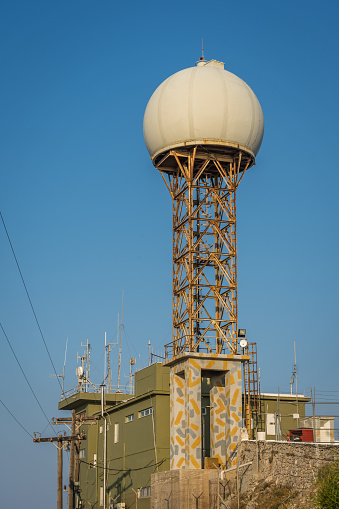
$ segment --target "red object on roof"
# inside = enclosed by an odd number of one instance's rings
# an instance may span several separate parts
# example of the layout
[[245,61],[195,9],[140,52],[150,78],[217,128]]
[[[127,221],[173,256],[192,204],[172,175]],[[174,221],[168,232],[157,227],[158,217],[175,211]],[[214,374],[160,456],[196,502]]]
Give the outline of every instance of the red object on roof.
[[289,430],[289,434],[287,436],[287,440],[290,441],[308,442],[312,442],[314,441],[313,428],[302,428],[304,427],[297,429],[293,430]]

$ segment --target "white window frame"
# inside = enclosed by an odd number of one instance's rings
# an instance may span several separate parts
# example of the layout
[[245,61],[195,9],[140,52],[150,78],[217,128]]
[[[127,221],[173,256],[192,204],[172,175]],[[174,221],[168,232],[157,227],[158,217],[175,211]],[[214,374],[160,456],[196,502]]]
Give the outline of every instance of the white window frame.
[[153,413],[153,407],[149,407],[145,409],[140,411],[138,414],[138,417],[141,418],[145,417],[149,415],[152,415]]
[[134,413],[132,414],[128,414],[130,415],[125,416],[125,423],[132,422],[134,419]]
[[117,421],[114,425],[114,443],[118,443],[119,441],[119,424]]
[[149,486],[150,487],[145,487],[138,489],[138,498],[150,498],[151,496],[151,487]]

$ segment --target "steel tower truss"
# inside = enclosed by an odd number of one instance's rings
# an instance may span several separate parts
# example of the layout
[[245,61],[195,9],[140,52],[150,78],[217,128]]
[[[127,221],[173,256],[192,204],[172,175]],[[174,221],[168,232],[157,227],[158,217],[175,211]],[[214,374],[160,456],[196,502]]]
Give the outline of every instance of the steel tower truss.
[[236,190],[245,172],[253,163],[254,159],[251,155],[237,149],[218,147],[195,146],[191,148],[173,149],[158,157],[154,164],[161,174],[173,199],[173,342],[167,346],[166,358],[170,358],[186,352],[225,353],[237,354],[238,350],[237,339],[237,247],[236,224]]

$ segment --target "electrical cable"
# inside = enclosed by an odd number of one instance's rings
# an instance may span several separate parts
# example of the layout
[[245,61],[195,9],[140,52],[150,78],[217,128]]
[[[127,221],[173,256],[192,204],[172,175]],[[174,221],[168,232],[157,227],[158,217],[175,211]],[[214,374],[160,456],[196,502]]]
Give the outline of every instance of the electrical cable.
[[[125,335],[127,347],[130,353],[129,347],[128,346],[127,341],[129,341],[137,357],[138,357],[138,353],[131,339],[128,334],[126,329],[124,325],[123,328]],[[142,368],[144,367],[142,362],[140,360],[140,363]]]
[[32,439],[34,438],[27,430],[19,421],[12,413],[3,402],[0,398],[1,405],[2,404],[7,411],[12,417],[19,425]]
[[54,432],[54,430],[50,422],[35,393],[23,369],[15,352],[7,335],[3,327],[1,322],[0,321],[0,326],[5,337],[16,360],[19,367],[31,391],[34,397],[40,408],[51,428]]
[[80,460],[80,463],[84,463],[94,468],[100,468],[104,470],[113,471],[117,473],[124,472],[138,471],[153,467],[157,467],[163,464],[167,459],[168,458],[163,458],[162,460],[155,464],[150,464],[143,467],[126,469],[117,469],[104,467],[105,466],[95,465],[91,462],[87,462],[84,460]]
[[43,334],[36,314],[33,305],[26,285],[13,247],[7,228],[2,215],[1,211],[0,210],[0,214],[3,225],[10,245],[16,264],[23,284],[33,313],[39,330],[41,336],[46,350],[50,361],[52,365],[54,372],[59,384],[61,390],[62,390],[62,386],[61,384],[58,376],[52,359],[48,348]]

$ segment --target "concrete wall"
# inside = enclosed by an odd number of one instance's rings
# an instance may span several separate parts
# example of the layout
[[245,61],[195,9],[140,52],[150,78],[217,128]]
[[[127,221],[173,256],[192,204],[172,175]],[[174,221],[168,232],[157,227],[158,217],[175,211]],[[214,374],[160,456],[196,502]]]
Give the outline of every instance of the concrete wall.
[[152,475],[152,486],[151,509],[206,509],[210,507],[215,507],[218,499],[218,470],[175,469],[165,472],[157,473]]

